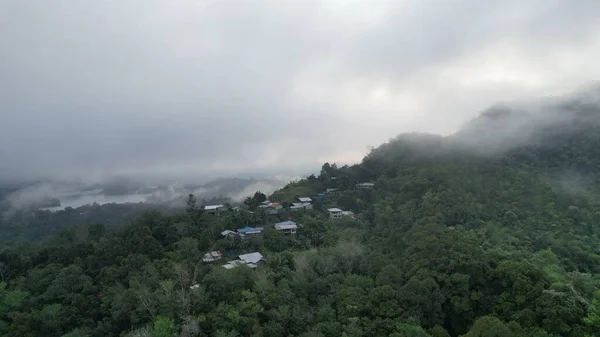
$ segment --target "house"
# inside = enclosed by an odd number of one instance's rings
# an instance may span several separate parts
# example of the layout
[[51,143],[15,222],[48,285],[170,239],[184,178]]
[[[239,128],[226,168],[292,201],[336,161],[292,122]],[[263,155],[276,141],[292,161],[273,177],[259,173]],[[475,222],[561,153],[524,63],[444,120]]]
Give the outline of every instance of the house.
[[297,199],[299,200],[299,202],[295,202],[290,206],[290,210],[292,211],[305,210],[310,210],[314,209],[312,203],[311,205],[312,199],[308,197],[301,197]]
[[276,230],[284,233],[285,234],[295,234],[298,228],[298,224],[296,222],[292,221],[283,221],[285,222],[281,222],[274,224],[274,226]]
[[229,238],[233,238],[236,234],[237,236],[237,233],[233,231],[229,230],[224,230],[226,231],[221,232],[221,235],[224,237]]
[[204,206],[205,213],[215,214],[219,212],[225,211],[226,209],[225,205],[208,205]]
[[253,252],[255,253],[244,254],[239,256],[239,259],[245,263],[247,265],[252,268],[255,268],[259,262],[264,260],[264,257],[258,252]]
[[283,205],[282,205],[278,202],[272,202],[267,205],[267,214],[271,215],[275,215],[278,214],[283,211]]
[[302,205],[305,210],[312,210],[313,206],[312,203],[311,205],[312,199],[309,197],[300,197],[298,199]]
[[246,264],[245,261],[239,260],[234,260],[229,262],[222,266],[226,269],[231,269],[236,267],[240,265],[244,265]]
[[356,185],[357,188],[366,189],[371,189],[373,188],[375,184],[370,182],[363,182]]
[[247,236],[255,234],[261,234],[264,229],[263,227],[251,227],[247,226],[243,228],[237,230],[238,233],[244,237],[245,236]]
[[292,203],[291,207],[290,205],[290,210],[293,211],[304,210],[305,208],[303,204],[301,203]]
[[307,202],[296,202],[291,204],[290,209],[291,211],[306,210],[311,210],[313,209],[313,205],[311,203]]
[[327,210],[331,219],[338,219],[343,217],[342,212],[344,211],[338,208],[329,208]]
[[323,200],[327,198],[327,197],[326,193],[318,193],[318,196],[320,200]]
[[223,259],[222,258],[222,253],[218,251],[214,251],[204,254],[203,258],[203,262],[208,263]]
[[252,253],[240,255],[238,260],[233,260],[222,266],[226,269],[231,269],[241,265],[245,265],[251,268],[256,268],[259,262],[264,260],[264,257],[259,252],[256,252]]
[[339,195],[339,190],[336,188],[327,188],[325,192],[326,196],[332,196]]
[[342,211],[342,214],[341,212],[342,217],[349,217],[354,218],[354,213],[350,211]]

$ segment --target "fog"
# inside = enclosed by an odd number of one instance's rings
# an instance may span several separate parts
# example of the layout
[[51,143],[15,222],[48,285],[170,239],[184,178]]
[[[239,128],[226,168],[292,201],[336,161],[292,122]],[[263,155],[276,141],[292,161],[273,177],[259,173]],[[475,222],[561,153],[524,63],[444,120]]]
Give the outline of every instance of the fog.
[[463,0],[448,2],[415,0],[389,1],[211,1],[189,0],[167,1],[147,0],[117,1],[0,1],[0,182],[47,179],[98,181],[114,176],[134,178],[148,182],[201,181],[226,176],[302,175],[317,171],[323,162],[353,163],[360,161],[369,146],[375,146],[400,133],[416,131],[450,135],[483,110],[496,103],[566,94],[600,77],[600,29],[600,2],[593,0],[566,1],[514,0],[490,2]]

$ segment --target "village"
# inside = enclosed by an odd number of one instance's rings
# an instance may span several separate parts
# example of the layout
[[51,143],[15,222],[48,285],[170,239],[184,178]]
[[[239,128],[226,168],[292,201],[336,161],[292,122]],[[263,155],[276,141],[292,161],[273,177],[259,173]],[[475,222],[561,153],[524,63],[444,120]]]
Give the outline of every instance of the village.
[[[221,266],[226,269],[232,269],[241,266],[245,266],[251,268],[257,268],[261,262],[265,261],[265,257],[259,252],[251,252],[234,256],[227,257],[224,253],[218,250],[213,250],[203,255],[202,262],[206,264],[213,264],[222,263]],[[283,203],[276,201],[265,200],[261,202],[257,209],[265,213],[267,218],[284,214],[295,214],[315,211],[315,204],[313,198],[305,196],[299,197],[287,207],[284,207]],[[229,240],[248,240],[253,237],[262,235],[265,231],[265,227],[260,226],[252,227],[245,224],[243,227],[235,229],[226,229],[220,233],[222,239]],[[270,223],[271,228],[283,235],[290,236],[297,235],[303,228],[302,224],[292,220],[285,220]],[[245,211],[251,213],[255,212],[246,210],[238,206],[234,207],[220,204],[218,205],[208,205],[204,206],[204,212],[217,216],[225,212],[232,211],[236,212]],[[355,214],[351,211],[341,209],[337,207],[324,208],[325,213],[329,219],[344,219],[344,218],[355,219]],[[335,201],[335,197],[345,191],[334,188],[328,188],[324,192],[319,193],[315,196],[316,200],[323,201]],[[375,184],[371,182],[363,182],[355,185],[355,189],[373,189]]]

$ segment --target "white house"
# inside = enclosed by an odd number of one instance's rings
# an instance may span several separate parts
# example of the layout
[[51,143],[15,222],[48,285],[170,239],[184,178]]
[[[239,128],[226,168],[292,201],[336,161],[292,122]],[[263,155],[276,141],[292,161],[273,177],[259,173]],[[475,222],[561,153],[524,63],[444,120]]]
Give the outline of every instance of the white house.
[[226,269],[231,269],[236,267],[240,265],[245,265],[251,268],[256,268],[259,262],[264,260],[264,257],[259,252],[256,252],[252,253],[240,255],[239,256],[239,260],[235,260],[231,261],[224,265],[222,266]]
[[274,226],[276,230],[284,233],[285,234],[295,234],[298,228],[298,224],[296,222],[292,221],[283,221],[285,222],[280,222],[275,224]]
[[371,182],[363,182],[356,185],[357,188],[367,189],[371,189],[373,188],[375,184]]
[[236,234],[237,236],[237,233],[231,230],[226,230],[222,232],[221,231],[221,235],[224,237],[229,238],[233,238]]
[[246,262],[247,263],[255,263],[255,264],[263,260],[264,260],[264,258],[261,253],[257,252],[253,252],[253,253],[244,254],[239,256],[239,259]]
[[354,218],[354,213],[350,211],[342,211],[342,217],[350,217]]
[[253,252],[255,253],[244,254],[239,256],[239,259],[244,262],[247,266],[255,269],[259,262],[264,260],[264,257],[258,252]]
[[326,210],[330,213],[329,214],[331,219],[338,219],[343,217],[342,213],[344,211],[338,208],[330,208]]
[[300,197],[298,199],[305,210],[311,210],[313,209],[312,200],[310,197]]
[[208,213],[214,214],[218,212],[221,212],[226,210],[226,207],[223,205],[205,205],[204,208],[205,212]]
[[240,265],[244,265],[246,264],[245,261],[239,260],[234,260],[229,262],[222,266],[226,269],[231,269],[236,267]]
[[301,203],[292,203],[291,207],[290,205],[290,210],[293,211],[305,210],[303,209],[305,208],[304,205]]

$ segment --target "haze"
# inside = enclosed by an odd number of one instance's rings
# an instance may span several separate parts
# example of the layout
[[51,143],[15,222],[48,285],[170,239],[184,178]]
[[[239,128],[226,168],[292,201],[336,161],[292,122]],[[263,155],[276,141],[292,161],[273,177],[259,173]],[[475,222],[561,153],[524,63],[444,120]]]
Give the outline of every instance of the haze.
[[370,145],[375,146],[402,132],[416,131],[449,134],[489,106],[499,102],[564,94],[597,79],[600,74],[600,19],[600,2],[596,0],[558,1],[487,1],[469,0],[443,1],[197,1],[18,1],[0,0],[0,182],[45,178],[78,178],[93,179],[114,175],[160,179],[192,179],[231,175],[301,174],[317,170],[323,162],[351,163],[359,161]]

